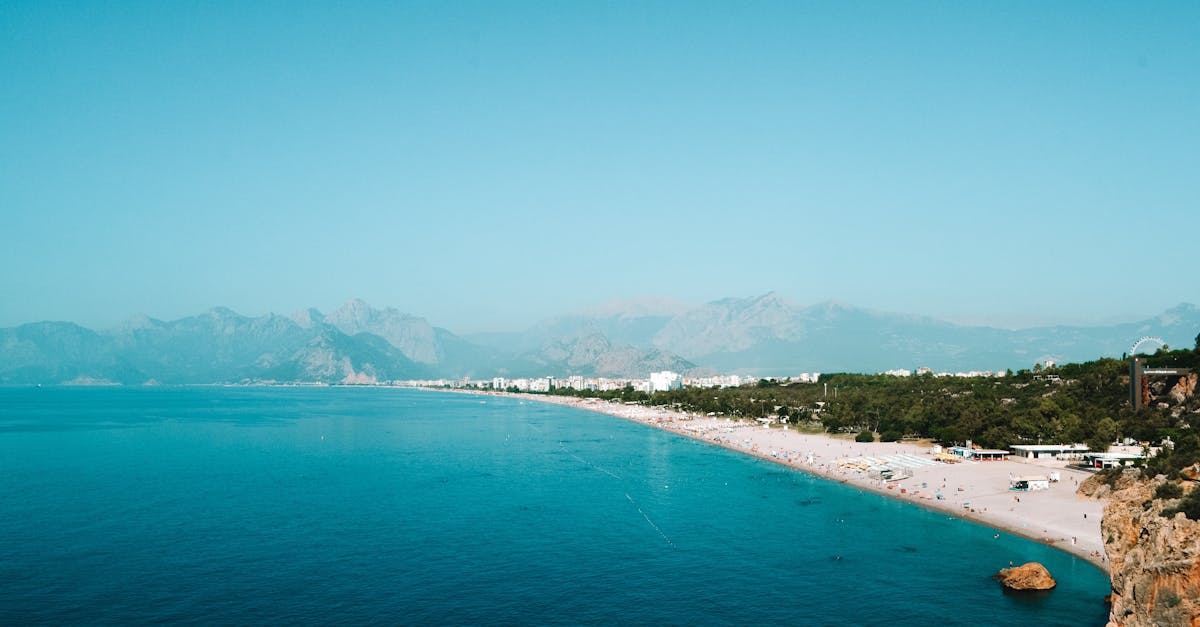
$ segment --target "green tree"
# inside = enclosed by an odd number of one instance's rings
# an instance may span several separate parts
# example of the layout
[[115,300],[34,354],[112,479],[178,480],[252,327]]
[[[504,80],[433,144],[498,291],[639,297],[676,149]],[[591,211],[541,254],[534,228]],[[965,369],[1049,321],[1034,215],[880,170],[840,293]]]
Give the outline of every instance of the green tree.
[[1092,437],[1087,440],[1087,444],[1092,451],[1102,452],[1107,450],[1108,446],[1120,437],[1120,426],[1118,422],[1110,417],[1103,417],[1095,425]]
[[1200,520],[1200,488],[1193,488],[1181,501],[1175,508],[1163,509],[1163,516],[1172,517],[1179,512],[1183,512],[1188,519],[1195,520]]
[[902,434],[898,431],[892,430],[881,432],[880,439],[881,442],[894,442],[898,441],[902,438]]
[[1168,481],[1157,486],[1154,493],[1154,499],[1174,499],[1182,497],[1183,491],[1179,483],[1172,481]]

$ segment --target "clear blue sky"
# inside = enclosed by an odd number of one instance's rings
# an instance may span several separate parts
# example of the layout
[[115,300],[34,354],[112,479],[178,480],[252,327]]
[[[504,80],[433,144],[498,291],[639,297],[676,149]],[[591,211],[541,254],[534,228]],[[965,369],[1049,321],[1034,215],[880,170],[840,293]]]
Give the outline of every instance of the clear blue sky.
[[62,3],[0,0],[0,327],[49,318],[106,326],[138,312],[169,320],[221,304],[250,315],[336,306],[353,296],[413,312],[456,331],[521,328],[539,318],[620,297],[663,294],[691,302],[776,291],[802,304],[833,299],[867,307],[1005,325],[1147,316],[1181,301],[1200,302],[1197,235],[1200,215],[1200,3],[502,2],[128,2]]

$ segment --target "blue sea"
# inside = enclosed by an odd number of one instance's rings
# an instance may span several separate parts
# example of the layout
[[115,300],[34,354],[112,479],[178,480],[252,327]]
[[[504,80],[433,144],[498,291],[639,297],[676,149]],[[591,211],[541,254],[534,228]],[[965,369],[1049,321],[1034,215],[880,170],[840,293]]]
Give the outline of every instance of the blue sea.
[[[0,388],[0,625],[193,623],[246,624],[475,624],[1104,625],[1107,576],[1090,564],[1043,545],[917,507],[613,417],[516,399],[379,388]],[[1010,562],[1042,561],[1060,582],[1056,590],[1036,595],[1006,594],[990,576]]]

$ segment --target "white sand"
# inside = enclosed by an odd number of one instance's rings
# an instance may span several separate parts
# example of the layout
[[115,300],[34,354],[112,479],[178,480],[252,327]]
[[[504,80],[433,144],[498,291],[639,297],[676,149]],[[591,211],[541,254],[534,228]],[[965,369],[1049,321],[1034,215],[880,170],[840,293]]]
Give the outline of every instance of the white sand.
[[[1089,474],[1083,471],[1025,461],[963,462],[952,464],[935,462],[927,447],[909,443],[858,443],[850,439],[765,427],[758,424],[603,401],[544,395],[504,394],[541,402],[565,405],[623,418],[721,446],[937,510],[1049,544],[1090,561],[1107,570],[1100,528],[1104,502],[1076,495],[1076,488]],[[897,481],[885,482],[846,466],[846,462],[872,456],[899,470],[901,462],[915,467],[903,468],[913,476]],[[1054,470],[1062,477],[1047,490],[1032,492],[1009,491],[1009,475],[1045,475]]]

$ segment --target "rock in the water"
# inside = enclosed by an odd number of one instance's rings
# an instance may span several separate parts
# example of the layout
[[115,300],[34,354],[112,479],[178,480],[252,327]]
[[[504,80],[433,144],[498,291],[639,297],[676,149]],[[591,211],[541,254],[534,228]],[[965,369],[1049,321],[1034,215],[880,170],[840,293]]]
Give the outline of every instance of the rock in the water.
[[995,577],[1006,587],[1015,590],[1048,590],[1056,587],[1056,582],[1044,566],[1036,562],[1030,562],[1020,566],[1002,569]]

